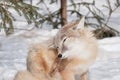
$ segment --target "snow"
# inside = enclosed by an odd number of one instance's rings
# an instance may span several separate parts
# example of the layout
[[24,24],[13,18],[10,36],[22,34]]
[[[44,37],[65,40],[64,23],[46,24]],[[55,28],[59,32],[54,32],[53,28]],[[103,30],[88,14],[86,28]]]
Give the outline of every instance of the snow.
[[[26,23],[24,18],[19,16],[13,11],[14,14],[17,18],[17,20],[14,25],[16,26],[15,33],[7,37],[5,35],[4,30],[1,30],[0,35],[0,80],[13,80],[13,79],[15,75],[18,70],[22,70],[26,69],[26,58],[28,50],[29,44],[39,42],[39,43],[46,40],[51,37],[55,35],[58,30],[56,29],[51,30],[41,29],[37,29],[32,27],[34,26],[33,24],[29,25]],[[90,69],[89,70],[89,80],[119,80],[120,78],[120,48],[120,37],[115,37],[111,38],[107,38],[100,40],[98,40],[99,49],[99,53],[96,61],[94,65],[91,65]],[[113,15],[111,19],[110,20],[109,25],[114,26],[112,27],[120,31],[120,11],[120,7]],[[96,1],[97,6],[100,6],[102,10],[106,13],[107,11],[101,7],[105,2],[104,1],[105,0],[96,0],[97,2]],[[55,4],[47,6],[53,8],[55,8],[52,6],[55,6]],[[35,4],[36,3],[38,2],[35,0]],[[59,8],[59,5],[56,7]],[[91,1],[93,0],[88,0]],[[114,0],[110,0],[112,1]],[[52,9],[54,10],[56,9]]]
[[[40,42],[44,41],[51,37],[55,35],[58,30],[57,29],[49,31],[50,30],[39,30],[35,29],[31,31],[23,31],[18,34],[14,34],[8,37],[6,37],[0,36],[0,45],[1,43],[0,50],[0,80],[13,80],[14,76],[18,70],[22,70],[26,69],[26,59],[28,48],[30,43],[39,42]],[[107,38],[100,40],[98,40],[99,50],[99,52],[97,60],[94,65],[91,66],[89,72],[89,80],[118,80],[120,77],[120,48],[119,50],[120,44],[120,37],[114,37],[112,38]]]
[[[107,50],[107,51],[120,51],[119,47],[120,48],[120,45],[118,43],[120,43],[120,37],[110,38],[111,39],[107,38],[99,41],[99,45],[100,45],[100,47],[104,48],[105,50]],[[113,44],[113,45],[112,44]],[[112,46],[111,45],[112,45]]]

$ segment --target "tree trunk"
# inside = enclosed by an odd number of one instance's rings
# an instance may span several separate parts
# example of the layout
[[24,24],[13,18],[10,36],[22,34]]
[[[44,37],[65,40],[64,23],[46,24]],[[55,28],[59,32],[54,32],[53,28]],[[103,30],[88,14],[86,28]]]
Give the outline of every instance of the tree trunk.
[[61,0],[61,22],[62,26],[66,24],[67,24],[67,0]]

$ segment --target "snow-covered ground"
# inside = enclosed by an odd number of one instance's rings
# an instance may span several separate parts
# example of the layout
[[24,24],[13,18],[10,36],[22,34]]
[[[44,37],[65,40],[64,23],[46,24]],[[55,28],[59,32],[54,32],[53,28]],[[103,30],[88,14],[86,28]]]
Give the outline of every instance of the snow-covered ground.
[[[28,48],[30,43],[38,42],[42,42],[42,41],[46,40],[52,36],[56,35],[54,34],[59,30],[52,30],[50,31],[46,30],[42,30],[34,29],[31,31],[29,31],[30,29],[34,26],[32,25],[28,25],[25,21],[23,17],[19,17],[13,10],[14,15],[19,18],[15,23],[16,28],[24,29],[25,28],[29,30],[27,31],[25,30],[21,30],[17,29],[14,31],[17,31],[13,35],[6,37],[3,32],[0,32],[0,80],[13,80],[14,76],[18,70],[22,70],[26,69],[26,59]],[[120,37],[115,37],[113,38],[107,38],[100,40],[98,40],[99,50],[99,52],[97,60],[94,65],[91,66],[89,72],[89,80],[120,80]],[[109,25],[110,25],[114,28],[120,31],[120,7],[113,15],[111,19],[110,20]],[[96,1],[97,6],[101,7],[102,10],[105,12],[108,12],[102,8],[101,6],[105,3],[104,0],[96,0],[97,2]],[[55,8],[52,6],[48,6],[52,9]],[[80,0],[75,0],[78,1]],[[88,0],[91,1],[93,0]],[[113,1],[115,0],[110,0]]]
[[22,70],[26,68],[26,61],[27,51],[29,46],[32,41],[32,43],[35,42],[40,42],[47,39],[52,35],[56,33],[55,32],[58,30],[52,30],[54,31],[50,32],[46,30],[32,30],[34,31],[26,32],[21,31],[20,33],[14,34],[8,37],[0,36],[0,80],[13,80],[14,75],[18,70]]
[[99,45],[99,52],[97,60],[94,65],[93,64],[90,69],[90,73],[89,77],[90,75],[90,80],[119,80],[120,78],[120,47],[119,49],[120,45],[120,37],[117,37],[113,38],[108,38],[101,40],[98,41]]
[[[28,32],[27,31],[23,32],[23,31],[19,34],[15,34],[8,37],[6,37],[0,36],[0,80],[13,80],[15,74],[18,70],[22,70],[26,69],[26,59],[28,48],[30,43],[39,42],[41,42],[48,39],[50,37],[54,35],[57,31],[58,30],[47,31],[49,30],[36,30],[35,28],[35,30]],[[113,38],[107,38],[102,40],[98,40],[99,50],[99,52],[97,60],[94,65],[91,66],[89,72],[89,80],[119,80],[120,78],[120,44],[120,37],[115,37]]]

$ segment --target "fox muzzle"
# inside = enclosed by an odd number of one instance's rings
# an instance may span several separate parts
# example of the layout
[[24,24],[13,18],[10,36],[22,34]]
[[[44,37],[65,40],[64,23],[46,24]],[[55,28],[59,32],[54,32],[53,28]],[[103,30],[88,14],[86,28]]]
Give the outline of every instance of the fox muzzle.
[[58,58],[62,58],[62,54],[58,54]]

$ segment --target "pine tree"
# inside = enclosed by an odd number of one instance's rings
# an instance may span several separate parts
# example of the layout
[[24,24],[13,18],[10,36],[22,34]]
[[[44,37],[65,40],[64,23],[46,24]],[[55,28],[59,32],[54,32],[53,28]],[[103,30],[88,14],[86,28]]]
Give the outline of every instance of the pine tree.
[[0,1],[0,18],[1,16],[0,28],[4,28],[4,30],[6,33],[6,35],[13,33],[14,31],[13,21],[17,21],[16,20],[15,18],[9,10],[10,9],[14,9],[20,16],[24,16],[28,23],[29,24],[33,22],[34,24],[35,22],[35,26],[38,26],[38,22],[36,20],[42,16],[38,13],[38,10],[37,12],[38,7],[33,6],[30,4],[25,3],[23,0],[2,0],[4,1]]
[[[114,29],[108,25],[109,20],[111,17],[111,16],[115,11],[116,10],[120,7],[120,0],[115,0],[115,3],[111,3],[110,0],[105,0],[107,4],[104,4],[104,8],[107,8],[109,11],[108,17],[106,18],[104,13],[96,6],[96,4],[95,0],[92,0],[94,1],[90,3],[88,2],[77,2],[74,0],[70,0],[68,1],[72,4],[68,5],[67,6],[67,1],[69,0],[60,0],[61,5],[60,9],[59,9],[56,11],[52,13],[50,12],[52,11],[48,11],[51,13],[49,13],[44,16],[45,18],[44,20],[50,23],[54,23],[51,25],[55,27],[53,28],[57,28],[60,23],[62,26],[67,23],[67,19],[68,13],[72,15],[75,14],[79,21],[81,17],[84,16],[85,16],[86,20],[85,18],[85,26],[89,26],[94,28],[97,30],[93,32],[98,33],[95,36],[98,38],[109,37],[116,36],[114,35],[119,35],[120,33],[120,32]],[[85,14],[82,13],[81,9],[82,7],[86,8],[88,12]],[[57,0],[50,0],[50,4],[56,3],[59,1]],[[45,0],[40,0],[40,4],[41,3],[47,4],[45,2]],[[114,6],[114,8],[110,5],[113,4]],[[47,9],[48,10],[49,10],[48,6]],[[68,8],[70,9],[65,9]],[[70,8],[71,6],[71,10]],[[54,18],[54,22],[53,20]],[[49,16],[50,15],[52,16]],[[44,21],[43,22],[44,24]]]
[[[93,32],[99,33],[95,36],[99,36],[100,34],[105,32],[105,35],[103,34],[104,37],[106,34],[106,30],[107,32],[107,33],[110,32],[114,35],[119,34],[119,32],[108,25],[109,20],[114,12],[120,7],[120,0],[115,0],[114,7],[114,9],[111,5],[110,0],[104,0],[108,3],[105,5],[104,4],[104,8],[107,8],[109,11],[108,17],[106,18],[103,12],[97,7],[96,6],[95,0],[92,0],[94,1],[90,3],[88,2],[75,2],[75,0],[70,0],[68,1],[72,4],[67,5],[68,0],[48,0],[46,4],[46,0],[39,0],[39,2],[35,5],[39,5],[43,4],[44,6],[44,8],[40,7],[40,9],[37,7],[32,5],[33,0],[27,0],[30,1],[30,4],[24,2],[24,0],[3,0],[1,1],[0,2],[0,17],[1,19],[0,24],[0,28],[4,28],[6,34],[10,34],[10,33],[14,32],[13,20],[14,21],[16,20],[14,16],[9,10],[11,8],[15,10],[20,16],[24,16],[28,23],[28,24],[33,23],[34,23],[36,27],[42,27],[42,25],[47,23],[54,28],[58,28],[59,25],[65,25],[67,22],[67,18],[68,14],[71,15],[75,14],[78,20],[84,15],[86,19],[85,20],[85,24],[86,26],[90,26],[96,29],[97,30]],[[48,6],[48,1],[50,2],[49,4],[54,4],[55,2],[57,5],[59,1],[61,6],[58,10],[57,10],[53,12],[51,11],[50,10]],[[83,14],[81,10],[82,7],[86,8],[89,11],[85,14]],[[44,11],[45,7],[47,9],[47,13],[42,14],[40,11]],[[39,9],[39,14],[38,12]],[[107,34],[108,35],[109,37],[109,34]]]
[[66,24],[67,24],[67,0],[61,0],[61,22],[62,26]]

